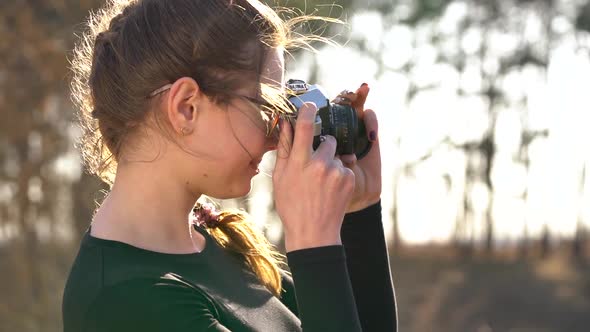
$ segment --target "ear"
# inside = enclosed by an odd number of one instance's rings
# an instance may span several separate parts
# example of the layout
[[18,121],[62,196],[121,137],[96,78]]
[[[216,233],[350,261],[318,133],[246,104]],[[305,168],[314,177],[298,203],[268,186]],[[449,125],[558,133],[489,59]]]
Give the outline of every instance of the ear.
[[201,101],[204,96],[195,80],[189,77],[182,77],[174,82],[170,89],[166,110],[168,118],[174,130],[178,133],[186,135],[194,130],[194,121],[196,118],[198,107]]

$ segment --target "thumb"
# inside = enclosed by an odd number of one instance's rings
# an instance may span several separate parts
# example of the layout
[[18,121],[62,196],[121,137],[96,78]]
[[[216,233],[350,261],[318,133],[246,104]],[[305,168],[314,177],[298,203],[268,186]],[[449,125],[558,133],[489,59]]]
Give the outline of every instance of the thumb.
[[346,167],[350,168],[354,167],[357,161],[356,155],[354,154],[348,154],[344,155],[341,155],[340,158],[343,163]]
[[[378,122],[376,113],[371,109],[367,109],[365,110],[364,111],[364,122],[366,129],[368,139],[374,143],[377,139],[378,135]],[[374,137],[370,137],[372,132],[373,132]]]

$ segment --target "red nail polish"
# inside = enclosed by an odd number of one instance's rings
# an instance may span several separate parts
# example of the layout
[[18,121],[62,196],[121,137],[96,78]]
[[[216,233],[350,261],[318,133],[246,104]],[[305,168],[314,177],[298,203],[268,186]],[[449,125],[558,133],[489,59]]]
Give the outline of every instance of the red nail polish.
[[361,87],[368,86],[368,84],[366,83],[362,83]]

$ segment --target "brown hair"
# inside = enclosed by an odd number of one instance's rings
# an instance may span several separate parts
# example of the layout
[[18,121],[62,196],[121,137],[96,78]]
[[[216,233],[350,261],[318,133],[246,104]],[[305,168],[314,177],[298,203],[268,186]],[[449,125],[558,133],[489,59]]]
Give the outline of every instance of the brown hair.
[[[123,145],[152,108],[150,93],[165,84],[173,82],[181,77],[189,76],[196,80],[204,94],[219,103],[227,102],[231,91],[243,85],[245,79],[260,83],[261,64],[266,53],[272,48],[281,47],[286,48],[309,45],[308,41],[324,38],[296,33],[295,27],[312,20],[336,21],[319,17],[296,15],[284,20],[274,11],[257,0],[110,0],[102,9],[90,15],[86,30],[80,37],[71,61],[73,76],[71,88],[72,98],[77,107],[77,117],[83,133],[78,143],[87,170],[109,184],[113,184],[118,159],[121,155]],[[243,256],[245,262],[267,288],[275,295],[280,296],[282,257],[258,230],[243,210],[223,211],[220,226],[207,231],[226,249]],[[272,87],[260,85],[261,97],[277,105],[274,111],[289,112],[284,100]]]

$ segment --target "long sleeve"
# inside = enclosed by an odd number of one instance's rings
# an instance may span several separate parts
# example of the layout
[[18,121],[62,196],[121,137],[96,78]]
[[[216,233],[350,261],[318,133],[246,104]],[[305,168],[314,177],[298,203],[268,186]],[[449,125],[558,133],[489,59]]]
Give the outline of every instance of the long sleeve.
[[292,273],[302,330],[306,332],[316,331],[327,332],[354,332],[361,331],[360,324],[346,266],[346,259],[343,247],[339,245],[334,245],[297,250],[287,253],[287,260]]
[[383,331],[397,331],[397,313],[394,289],[392,281],[387,248],[383,229],[381,209],[381,201],[358,212],[346,214],[341,231],[341,236],[346,255],[348,272],[351,282],[361,324],[364,332]]

